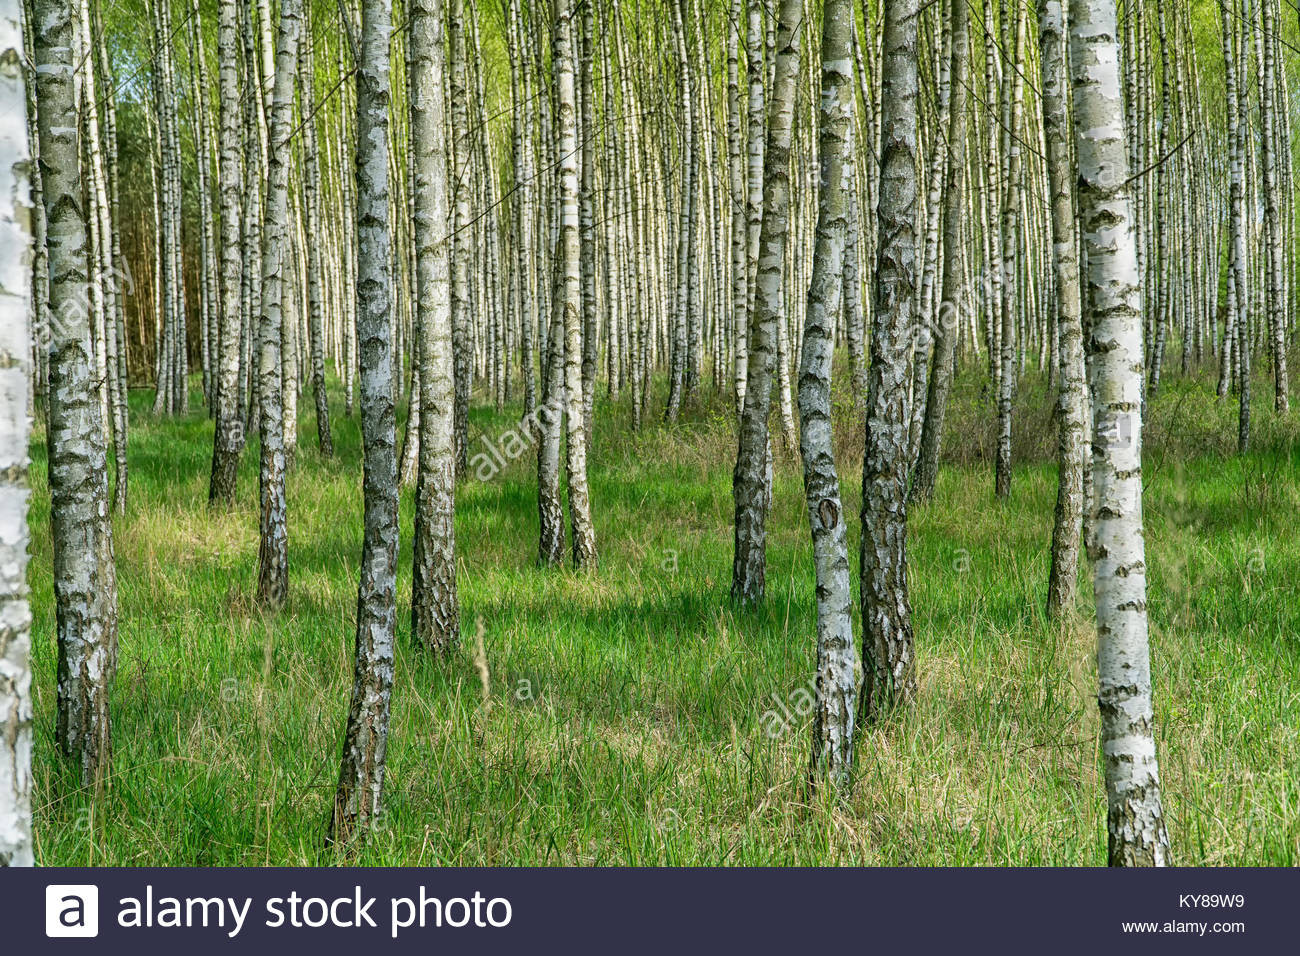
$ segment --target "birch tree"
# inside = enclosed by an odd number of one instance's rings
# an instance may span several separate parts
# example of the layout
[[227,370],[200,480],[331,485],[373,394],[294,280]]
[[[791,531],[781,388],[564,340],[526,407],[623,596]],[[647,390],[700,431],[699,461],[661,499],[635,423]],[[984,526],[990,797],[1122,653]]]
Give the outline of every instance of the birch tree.
[[411,106],[415,177],[415,231],[419,318],[416,344],[421,410],[414,541],[412,600],[412,634],[416,645],[440,653],[455,647],[459,640],[459,612],[457,602],[454,521],[455,477],[454,416],[454,377],[450,304],[446,114],[444,83],[446,72],[445,0],[410,0]]
[[805,492],[813,543],[818,617],[816,695],[813,725],[812,780],[825,776],[839,785],[846,781],[852,766],[857,687],[860,672],[852,625],[852,600],[844,512],[832,447],[831,380],[835,317],[839,313],[844,289],[843,272],[847,211],[843,174],[851,133],[854,96],[850,42],[853,12],[852,0],[827,0],[823,13],[821,97],[819,119],[821,174],[815,256],[808,302],[800,367],[798,399]]
[[885,5],[882,46],[882,101],[878,237],[866,417],[860,550],[861,599],[864,633],[864,684],[860,706],[868,719],[894,702],[904,703],[914,694],[914,649],[906,560],[907,488],[910,442],[908,357],[916,305],[917,256],[916,205],[918,190],[917,163],[917,41],[919,0],[891,0]]
[[364,530],[357,609],[353,689],[330,828],[331,840],[346,847],[363,836],[381,807],[393,677],[398,510],[395,411],[393,399],[393,295],[389,268],[391,244],[388,210],[390,200],[388,135],[390,94],[391,0],[363,0],[361,33],[356,65],[357,93],[356,201],[357,245],[356,326],[364,465]]
[[109,518],[105,437],[99,402],[95,399],[94,368],[86,284],[89,272],[77,133],[77,103],[74,83],[73,12],[65,0],[35,0],[34,7],[34,58],[37,72],[38,128],[47,229],[50,310],[48,435],[54,577],[58,642],[58,718],[55,738],[63,754],[76,763],[83,786],[99,786],[108,769],[111,752],[109,693],[117,661],[117,594],[111,522]]
[[1141,293],[1129,183],[1129,166],[1122,108],[1116,11],[1113,0],[1070,0],[1070,34],[1080,214],[1086,276],[1086,304],[1094,360],[1092,374],[1094,436],[1092,465],[1098,512],[1093,558],[1098,640],[1099,707],[1108,804],[1109,863],[1113,866],[1163,866],[1169,861],[1169,845],[1163,817],[1153,724],[1148,636],[1145,551],[1143,535],[1141,458],[1143,366]]
[[731,594],[733,601],[752,602],[763,600],[765,592],[766,550],[766,523],[770,492],[769,416],[771,404],[779,314],[783,306],[783,273],[789,222],[790,190],[790,155],[802,26],[802,4],[797,0],[781,0],[778,17],[775,70],[764,153],[763,204],[754,292],[755,300],[750,319],[746,396],[740,423],[737,460],[733,474],[734,526],[734,556]]
[[557,0],[555,61],[558,107],[558,160],[560,196],[560,236],[557,290],[560,294],[556,307],[563,313],[565,418],[566,426],[566,467],[574,565],[578,568],[595,567],[596,545],[587,477],[582,365],[583,305],[580,232],[579,228],[578,109],[574,67],[572,9],[571,0]]
[[239,403],[241,360],[241,302],[242,258],[241,250],[242,134],[238,56],[239,38],[236,0],[220,0],[218,10],[219,119],[220,126],[219,173],[221,218],[220,285],[217,327],[219,331],[217,370],[213,406],[215,413],[214,446],[209,495],[210,503],[227,507],[233,504],[240,456],[244,442],[244,432]]
[[263,235],[259,359],[257,366],[261,442],[260,455],[260,514],[258,602],[275,608],[283,604],[288,597],[288,544],[285,447],[283,322],[290,254],[288,220],[288,172],[292,156],[288,142],[292,126],[299,26],[301,19],[299,0],[281,0],[269,133],[269,161],[266,208]]
[[1264,237],[1267,323],[1271,342],[1274,371],[1274,408],[1279,415],[1289,411],[1289,391],[1286,336],[1288,323],[1284,299],[1284,246],[1280,208],[1279,171],[1280,166],[1276,88],[1279,71],[1276,52],[1277,18],[1273,0],[1259,0],[1262,14],[1262,58],[1260,108],[1262,127],[1259,143],[1263,169]]
[[936,313],[933,366],[929,379],[919,448],[910,494],[914,501],[926,501],[933,495],[938,472],[946,409],[954,374],[955,357],[961,312],[968,304],[966,300],[962,240],[962,221],[965,214],[966,143],[967,137],[967,88],[969,69],[969,12],[965,2],[954,2],[952,15],[951,86],[947,138],[945,185],[943,192],[943,270],[940,306]]
[[1049,617],[1057,617],[1073,603],[1076,589],[1079,547],[1082,525],[1086,392],[1081,320],[1081,296],[1071,160],[1064,9],[1063,0],[1046,0],[1040,6],[1040,28],[1042,103],[1048,177],[1050,182],[1056,319],[1059,330],[1059,391],[1058,492],[1055,512],[1047,606]]
[[0,112],[6,118],[0,125],[0,867],[34,866],[32,835],[32,710],[30,644],[31,614],[26,576],[28,560],[28,391],[32,373],[31,328],[31,282],[32,248],[26,90],[23,65],[26,57],[20,0],[6,0],[0,6]]
[[998,385],[998,439],[995,470],[995,492],[1000,499],[1010,496],[1012,418],[1016,371],[1017,263],[1017,236],[1020,225],[1021,119],[1023,113],[1024,81],[1021,65],[1023,58],[1025,26],[1024,3],[1015,0],[1012,61],[1007,68],[1010,74],[1010,100],[1003,137],[1007,146],[1002,213],[1001,311],[1000,374]]
[[747,241],[746,209],[745,142],[742,128],[743,118],[739,64],[741,31],[744,18],[744,0],[731,0],[727,33],[727,122],[728,166],[732,209],[731,228],[731,320],[733,340],[733,385],[737,414],[743,410],[746,387],[748,304]]
[[321,247],[317,239],[321,234],[320,175],[316,129],[315,68],[310,10],[308,5],[304,10],[303,31],[299,51],[299,92],[302,121],[302,138],[303,168],[301,177],[307,236],[306,246],[308,291],[307,300],[310,335],[311,375],[316,414],[318,445],[323,458],[333,457],[333,444],[324,363],[325,305]]

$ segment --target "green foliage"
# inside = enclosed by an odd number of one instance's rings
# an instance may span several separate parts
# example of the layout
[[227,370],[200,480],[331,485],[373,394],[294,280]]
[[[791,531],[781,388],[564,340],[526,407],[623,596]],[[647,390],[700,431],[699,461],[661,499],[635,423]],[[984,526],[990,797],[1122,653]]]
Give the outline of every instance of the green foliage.
[[[921,684],[916,706],[863,734],[852,793],[840,804],[808,799],[803,787],[810,735],[792,703],[813,674],[815,620],[809,540],[797,465],[779,465],[769,540],[769,601],[742,613],[727,605],[731,557],[731,416],[721,398],[676,427],[629,431],[626,407],[599,406],[590,472],[602,567],[592,576],[536,568],[535,460],[526,452],[489,483],[467,480],[459,490],[457,525],[465,651],[445,663],[426,658],[408,644],[411,492],[403,494],[398,657],[384,818],[356,862],[371,864],[1104,864],[1104,792],[1098,755],[1093,632],[1086,611],[1059,631],[1043,620],[1056,470],[1040,461],[1018,466],[1011,502],[994,502],[991,465],[960,436],[983,412],[973,384],[954,402],[953,449],[968,463],[944,468],[933,504],[913,512],[909,555]],[[206,498],[212,424],[198,411],[182,421],[152,421],[146,393],[133,394],[132,508],[116,525],[122,652],[113,698],[116,750],[110,788],[98,798],[75,788],[54,749],[54,618],[43,433],[33,441],[32,558],[35,669],[37,854],[42,865],[299,865],[337,862],[322,846],[349,692],[361,519],[358,421],[333,408],[337,458],[325,463],[314,452],[314,423],[303,417],[296,468],[289,474],[291,605],[278,618],[253,609],[257,540],[255,444],[245,451],[236,512],[210,514]],[[1260,404],[1257,451],[1239,460],[1227,453],[1235,407],[1202,382],[1172,384],[1152,407],[1145,484],[1157,732],[1167,817],[1178,864],[1295,864],[1300,862],[1300,690],[1300,634],[1297,436]],[[513,415],[475,408],[471,426],[493,442],[516,424]],[[856,505],[859,450],[840,456],[848,509]],[[840,399],[840,447],[851,447],[857,414]],[[1020,392],[1031,405],[1046,391],[1031,375]]]

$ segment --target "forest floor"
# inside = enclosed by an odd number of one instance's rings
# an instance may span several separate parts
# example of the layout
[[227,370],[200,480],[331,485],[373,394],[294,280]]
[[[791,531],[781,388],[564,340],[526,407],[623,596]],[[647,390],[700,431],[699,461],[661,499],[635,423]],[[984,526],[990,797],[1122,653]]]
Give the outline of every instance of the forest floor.
[[[1044,382],[1031,376],[1021,384],[1013,496],[1003,505],[992,496],[993,409],[972,371],[958,382],[936,499],[910,515],[909,564],[920,685],[916,703],[860,735],[853,791],[839,803],[804,792],[810,733],[800,711],[813,674],[815,621],[809,536],[798,460],[779,461],[768,542],[768,601],[755,611],[731,607],[733,425],[721,397],[693,407],[676,427],[662,426],[657,402],[646,430],[632,432],[627,402],[598,402],[590,475],[601,567],[594,575],[538,568],[535,457],[531,449],[487,481],[470,476],[457,490],[457,536],[464,651],[444,662],[419,654],[409,643],[411,489],[403,490],[396,681],[383,817],[355,862],[378,865],[587,864],[1104,864],[1106,845],[1088,578],[1077,619],[1059,629],[1043,619],[1055,487],[1054,431]],[[297,460],[288,480],[291,598],[285,612],[268,618],[253,606],[257,558],[257,444],[244,450],[236,511],[213,514],[206,504],[213,428],[199,406],[184,420],[153,419],[147,390],[132,393],[130,512],[114,522],[120,602],[120,663],[113,696],[114,771],[103,795],[77,790],[53,744],[56,655],[44,431],[38,421],[32,449],[36,851],[43,865],[308,865],[340,862],[323,846],[350,690],[361,516],[359,420],[345,417],[337,387],[332,402],[336,457],[320,459],[309,395],[301,401]],[[1300,863],[1300,534],[1300,425],[1273,415],[1266,382],[1256,385],[1254,451],[1236,456],[1236,400],[1215,401],[1210,375],[1171,384],[1151,404],[1144,462],[1157,741],[1173,859],[1183,865]],[[858,510],[862,437],[846,395],[836,403],[846,509]],[[471,455],[513,428],[519,409],[473,409]],[[857,522],[850,522],[851,565],[856,568]]]

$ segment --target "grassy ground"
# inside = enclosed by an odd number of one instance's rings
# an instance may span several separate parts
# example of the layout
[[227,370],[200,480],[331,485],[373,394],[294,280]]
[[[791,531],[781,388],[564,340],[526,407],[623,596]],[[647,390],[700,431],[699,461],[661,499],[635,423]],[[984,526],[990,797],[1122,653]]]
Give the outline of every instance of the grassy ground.
[[[732,437],[723,403],[693,409],[685,424],[631,433],[623,405],[599,408],[591,474],[601,565],[594,577],[536,568],[535,459],[527,454],[489,482],[469,480],[458,491],[457,527],[466,651],[450,662],[431,661],[408,645],[411,491],[403,492],[398,656],[384,818],[357,861],[369,864],[1104,864],[1105,832],[1088,585],[1078,619],[1058,631],[1042,619],[1055,482],[1049,407],[1041,381],[1023,386],[1013,498],[1000,506],[992,496],[990,403],[965,381],[953,399],[949,456],[934,503],[913,513],[909,541],[920,689],[917,705],[861,736],[854,789],[841,804],[808,799],[802,787],[809,736],[802,720],[773,716],[811,679],[815,617],[810,553],[798,465],[779,465],[769,541],[768,603],[754,611],[729,606]],[[334,403],[336,459],[319,459],[309,401],[303,401],[297,464],[289,479],[291,606],[275,618],[253,607],[257,552],[256,444],[244,452],[237,511],[213,515],[206,505],[212,426],[199,412],[182,421],[152,420],[143,391],[133,395],[131,508],[115,525],[120,594],[120,665],[112,700],[116,749],[111,787],[97,798],[72,786],[53,747],[55,650],[44,432],[33,439],[32,563],[36,717],[37,855],[42,864],[306,865],[338,862],[322,845],[349,694],[361,508],[359,426]],[[1146,494],[1157,727],[1167,818],[1176,861],[1187,865],[1300,863],[1300,601],[1300,538],[1294,534],[1300,491],[1297,426],[1257,407],[1256,452],[1235,457],[1235,408],[1202,383],[1170,386],[1150,408]],[[846,506],[856,511],[862,439],[842,398],[840,438]],[[493,440],[512,426],[513,415],[476,407],[471,430]]]

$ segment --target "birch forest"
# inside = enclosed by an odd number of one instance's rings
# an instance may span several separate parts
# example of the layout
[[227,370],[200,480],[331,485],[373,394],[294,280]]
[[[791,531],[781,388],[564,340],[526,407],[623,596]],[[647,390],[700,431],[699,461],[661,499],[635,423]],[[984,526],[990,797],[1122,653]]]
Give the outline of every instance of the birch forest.
[[1300,4],[1294,0],[0,0],[0,865],[885,865],[1300,865],[1300,537],[1300,420],[1289,399],[1299,332]]

